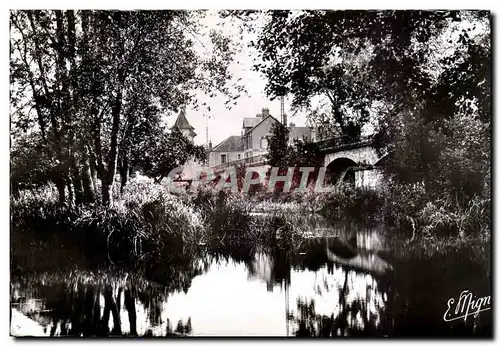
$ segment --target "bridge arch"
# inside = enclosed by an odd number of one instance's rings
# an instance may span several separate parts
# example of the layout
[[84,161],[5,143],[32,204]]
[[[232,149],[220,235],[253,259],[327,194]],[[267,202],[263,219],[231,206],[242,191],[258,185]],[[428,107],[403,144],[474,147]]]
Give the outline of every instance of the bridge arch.
[[345,150],[340,150],[326,154],[325,157],[324,166],[327,167],[330,163],[339,158],[344,158],[349,159],[355,162],[359,165],[374,165],[378,161],[380,157],[374,147],[367,145],[358,147],[350,148],[343,149]]
[[369,142],[356,145],[346,146],[326,153],[324,160],[324,167],[326,167],[326,172],[325,183],[332,185],[336,185],[342,182],[354,187],[369,186],[375,186],[380,180],[380,165],[384,163],[386,159],[381,157],[375,148]]
[[334,185],[336,185],[341,182],[345,182],[349,185],[354,186],[355,184],[355,177],[354,168],[358,167],[358,163],[353,160],[346,157],[340,157],[335,159],[326,166],[326,171],[327,183]]

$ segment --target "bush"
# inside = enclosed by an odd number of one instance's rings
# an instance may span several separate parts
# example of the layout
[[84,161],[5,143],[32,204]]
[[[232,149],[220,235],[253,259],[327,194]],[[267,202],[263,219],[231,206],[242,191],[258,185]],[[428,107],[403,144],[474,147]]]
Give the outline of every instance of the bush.
[[383,220],[389,224],[393,225],[402,230],[409,229],[413,229],[416,220],[420,211],[425,205],[429,199],[424,188],[423,184],[394,184],[392,185],[384,185],[382,188],[382,193],[384,197],[384,203],[382,209]]
[[379,220],[384,201],[382,195],[377,191],[370,189],[364,189],[354,188],[347,186],[342,186],[335,189],[335,191],[327,193],[320,193],[314,200],[314,209],[327,217],[339,219],[351,218],[364,220],[366,221]]
[[430,198],[422,184],[395,184],[390,187],[386,186],[383,190],[384,199],[383,212],[383,219],[386,223],[396,226],[400,232],[411,234],[411,238],[419,237],[430,238],[438,236],[453,237],[462,237],[473,235],[489,236],[491,215],[490,210],[490,202],[488,198],[474,196],[464,207],[462,201],[453,198],[448,193],[439,198]]
[[228,189],[218,190],[213,189],[208,186],[200,186],[196,194],[191,200],[194,207],[199,209],[204,219],[205,225],[209,233],[209,237],[217,239],[235,239],[235,237],[242,239],[246,237],[249,226],[251,222],[250,215],[250,205],[246,199],[239,193],[235,193]]
[[171,242],[193,242],[203,238],[205,230],[202,216],[178,197],[170,194],[165,188],[158,185],[142,183],[132,183],[126,187],[121,198],[109,207],[98,205],[87,205],[72,207],[58,204],[55,197],[50,194],[48,198],[46,193],[23,193],[11,203],[11,235],[14,250],[22,251],[24,246],[21,240],[38,239],[49,244],[76,243],[82,249],[86,250],[88,257],[95,257],[101,255],[110,262],[132,264],[139,259],[147,259],[161,254]]

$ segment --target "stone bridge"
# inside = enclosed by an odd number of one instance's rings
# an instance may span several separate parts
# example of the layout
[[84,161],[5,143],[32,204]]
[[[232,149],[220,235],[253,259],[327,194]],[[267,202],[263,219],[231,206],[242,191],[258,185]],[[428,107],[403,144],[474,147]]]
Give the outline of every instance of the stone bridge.
[[[332,138],[314,143],[324,155],[322,167],[326,167],[326,175],[325,179],[327,184],[339,185],[341,183],[346,183],[355,187],[367,187],[372,188],[376,187],[382,180],[381,166],[387,154],[380,155],[373,145],[373,140],[369,138],[360,141],[354,142],[348,139],[340,137],[341,138]],[[267,166],[266,159],[266,154],[230,162],[213,167],[212,168],[216,174],[223,172],[227,167],[241,164],[247,167],[258,166]]]
[[345,182],[356,187],[376,187],[380,182],[382,177],[380,167],[386,155],[380,155],[373,145],[373,141],[369,139],[357,142],[345,143],[339,143],[338,139],[333,139],[325,141],[318,142],[322,151],[325,155],[324,156],[323,166],[326,167],[326,175],[329,179],[330,184],[337,184]]

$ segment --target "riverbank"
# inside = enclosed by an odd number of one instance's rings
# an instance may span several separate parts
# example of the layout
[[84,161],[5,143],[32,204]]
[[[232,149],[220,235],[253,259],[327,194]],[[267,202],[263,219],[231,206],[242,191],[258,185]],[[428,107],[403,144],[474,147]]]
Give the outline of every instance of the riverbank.
[[[56,194],[47,189],[22,195],[11,203],[11,279],[12,335],[43,335],[125,336],[166,336],[205,335],[217,331],[221,335],[243,335],[247,330],[248,322],[238,323],[240,316],[274,315],[279,324],[261,326],[254,322],[252,332],[259,335],[290,335],[284,328],[284,316],[290,316],[290,332],[296,335],[321,335],[330,331],[316,327],[333,315],[338,324],[349,325],[347,333],[375,336],[386,335],[414,335],[413,316],[424,316],[440,327],[425,330],[430,334],[439,330],[444,333],[456,331],[441,321],[446,301],[464,287],[482,295],[489,295],[490,269],[490,242],[487,233],[448,236],[402,229],[381,223],[386,199],[377,200],[378,209],[360,200],[351,200],[352,196],[366,196],[365,201],[372,201],[385,195],[374,191],[344,191],[340,194],[291,196],[265,194],[243,195],[203,189],[194,194],[172,195],[157,184],[131,182],[111,207],[89,205],[70,208],[58,204]],[[364,321],[364,328],[349,322],[347,313],[359,309],[358,300],[377,308],[363,313],[396,316],[397,324],[383,318]],[[342,313],[331,310],[334,305],[322,292],[326,281],[326,292],[355,292],[360,285],[371,291],[370,295],[343,301]],[[490,335],[488,314],[480,322],[481,330],[460,327],[468,335]],[[291,315],[282,311],[288,290],[302,293],[289,299]],[[43,332],[36,324],[48,327]],[[309,301],[297,299],[309,296]]]
[[150,265],[163,259],[165,254],[182,247],[212,247],[228,252],[261,246],[272,246],[285,247],[299,237],[302,230],[298,222],[299,215],[277,211],[265,218],[252,218],[251,203],[239,194],[215,193],[210,190],[201,190],[194,194],[172,195],[161,185],[145,182],[131,182],[110,207],[93,204],[71,207],[58,203],[56,190],[47,187],[38,191],[26,191],[11,200],[11,239],[12,269],[22,271],[34,265],[38,268],[49,269],[64,258],[70,258],[77,264],[84,266],[98,266],[104,264],[115,264],[127,267],[132,267],[146,263]]
[[[13,270],[27,268],[36,262],[37,267],[48,268],[68,255],[80,264],[97,266],[107,263],[130,267],[143,263],[156,263],[173,249],[183,247],[204,247],[227,253],[247,251],[263,246],[283,248],[292,247],[310,233],[310,225],[303,219],[307,216],[319,215],[325,219],[370,224],[385,224],[401,249],[423,248],[432,251],[475,244],[489,245],[490,240],[488,204],[477,200],[471,201],[469,207],[461,209],[454,207],[448,202],[431,202],[425,199],[422,191],[417,188],[402,190],[369,190],[342,188],[334,192],[319,194],[313,192],[281,194],[263,192],[247,195],[203,187],[195,193],[171,194],[164,186],[145,181],[131,181],[121,195],[115,196],[115,202],[110,208],[95,204],[75,207],[60,205],[57,201],[57,192],[49,187],[36,191],[26,191],[11,201],[11,247]],[[256,218],[256,214],[266,216]]]

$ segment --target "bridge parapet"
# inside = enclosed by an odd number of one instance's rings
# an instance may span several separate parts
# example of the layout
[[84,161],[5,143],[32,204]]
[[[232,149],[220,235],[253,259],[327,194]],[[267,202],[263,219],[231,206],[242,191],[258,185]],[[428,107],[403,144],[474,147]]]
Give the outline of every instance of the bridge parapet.
[[263,155],[258,155],[241,159],[239,160],[235,160],[222,164],[212,167],[211,167],[216,173],[224,170],[229,167],[239,166],[240,165],[247,166],[265,165],[267,162],[267,154],[261,154]]
[[339,137],[335,137],[313,143],[318,146],[321,151],[328,152],[332,152],[336,151],[347,150],[351,148],[355,148],[364,146],[369,145],[373,143],[373,138],[372,136],[359,139],[353,139],[347,136],[343,136]]

